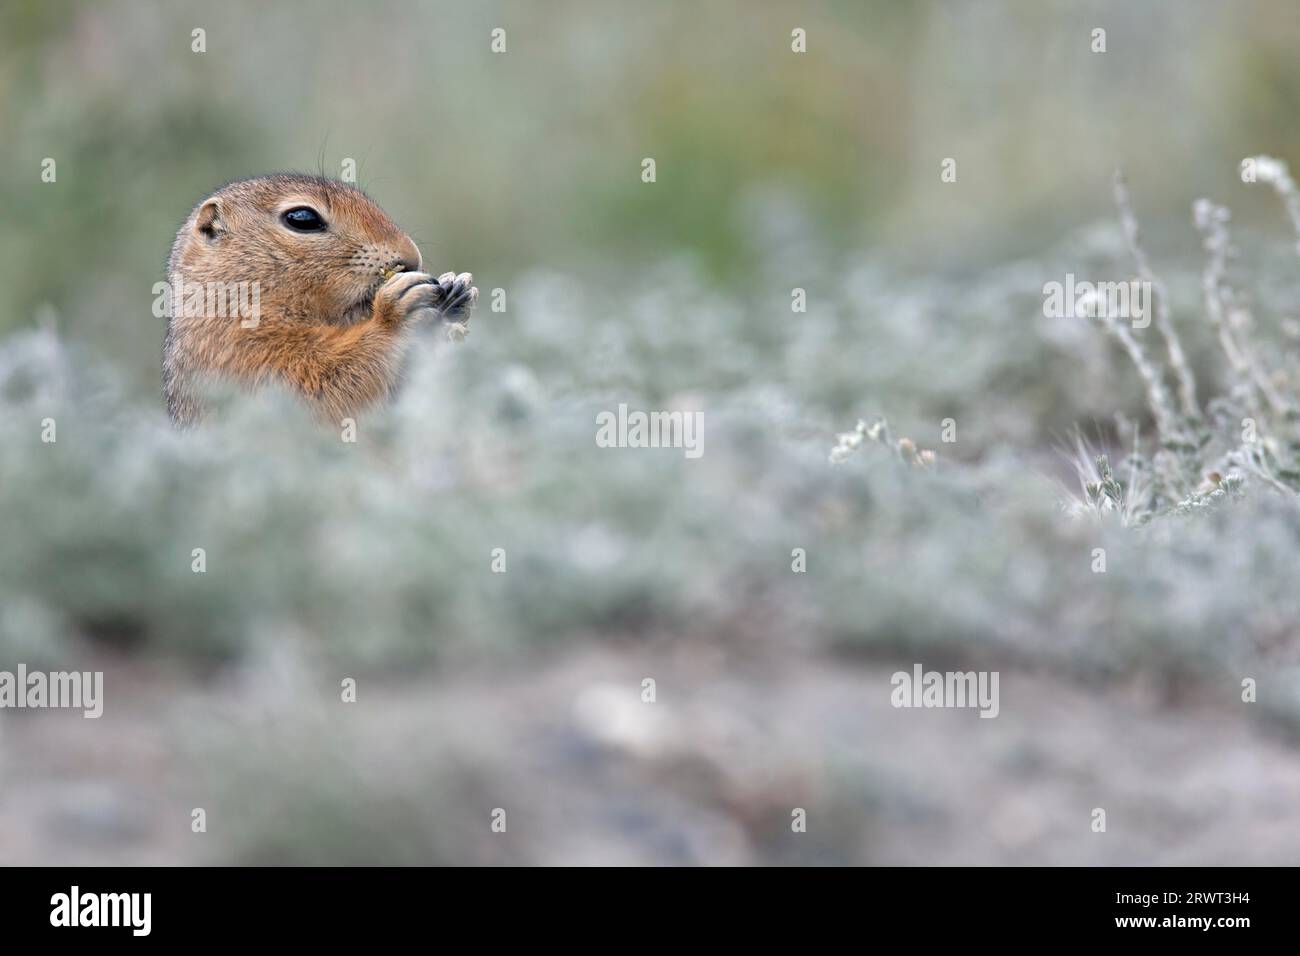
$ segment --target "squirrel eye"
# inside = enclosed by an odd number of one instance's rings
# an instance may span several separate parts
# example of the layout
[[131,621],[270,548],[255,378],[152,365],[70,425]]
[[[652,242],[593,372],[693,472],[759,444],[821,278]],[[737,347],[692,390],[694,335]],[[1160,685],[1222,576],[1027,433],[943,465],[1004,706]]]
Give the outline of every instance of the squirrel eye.
[[313,209],[303,206],[288,210],[282,214],[282,220],[291,229],[302,232],[321,231],[325,229],[326,225],[322,217]]

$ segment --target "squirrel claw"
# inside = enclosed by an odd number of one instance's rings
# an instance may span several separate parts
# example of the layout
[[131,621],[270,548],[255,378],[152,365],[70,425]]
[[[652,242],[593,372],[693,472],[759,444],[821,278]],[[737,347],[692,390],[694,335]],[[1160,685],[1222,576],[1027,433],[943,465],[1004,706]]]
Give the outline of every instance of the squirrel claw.
[[478,289],[472,285],[472,274],[468,273],[457,274],[449,272],[438,277],[438,286],[441,294],[438,308],[446,318],[457,320],[462,326],[467,322],[478,296]]

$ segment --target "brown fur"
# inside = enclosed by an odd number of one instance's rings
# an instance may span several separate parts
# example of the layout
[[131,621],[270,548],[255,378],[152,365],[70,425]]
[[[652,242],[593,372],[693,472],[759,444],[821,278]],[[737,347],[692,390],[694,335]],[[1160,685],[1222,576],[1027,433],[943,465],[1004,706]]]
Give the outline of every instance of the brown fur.
[[[208,378],[228,379],[250,388],[276,382],[305,398],[319,419],[336,423],[387,398],[395,383],[408,321],[420,314],[436,314],[437,283],[421,271],[420,251],[375,203],[354,187],[326,178],[293,174],[277,174],[231,183],[197,205],[177,233],[168,264],[168,282],[203,283],[258,283],[261,310],[255,327],[244,327],[239,316],[185,315],[180,303],[174,304],[164,343],[163,382],[169,413],[177,424],[190,425],[202,416],[201,383]],[[329,227],[323,232],[298,233],[283,225],[281,213],[296,206],[310,206],[324,217]],[[394,269],[402,270],[385,281],[384,274]]]

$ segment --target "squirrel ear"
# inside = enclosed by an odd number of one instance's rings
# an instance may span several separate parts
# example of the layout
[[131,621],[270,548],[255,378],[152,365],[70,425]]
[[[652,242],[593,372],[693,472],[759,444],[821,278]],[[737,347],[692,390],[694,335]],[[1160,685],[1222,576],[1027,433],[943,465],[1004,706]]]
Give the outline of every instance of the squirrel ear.
[[227,231],[219,209],[218,201],[214,199],[209,199],[200,208],[196,217],[195,232],[208,241],[214,241]]

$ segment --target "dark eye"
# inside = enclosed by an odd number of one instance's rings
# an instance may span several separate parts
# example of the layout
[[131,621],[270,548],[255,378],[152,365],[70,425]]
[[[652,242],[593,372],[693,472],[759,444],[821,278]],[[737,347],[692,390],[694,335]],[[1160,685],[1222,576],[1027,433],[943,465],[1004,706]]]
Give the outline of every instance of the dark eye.
[[326,224],[322,217],[313,209],[304,206],[291,209],[282,214],[282,219],[287,226],[293,230],[302,232],[321,231],[326,228]]

